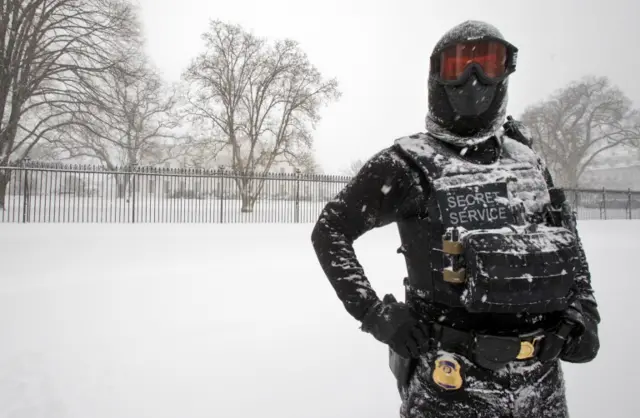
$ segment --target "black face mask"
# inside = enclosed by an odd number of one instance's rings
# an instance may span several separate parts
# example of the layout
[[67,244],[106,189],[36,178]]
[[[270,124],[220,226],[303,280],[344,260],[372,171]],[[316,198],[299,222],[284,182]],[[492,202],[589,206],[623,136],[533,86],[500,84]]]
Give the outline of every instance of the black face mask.
[[459,86],[452,86],[448,85],[444,86],[447,97],[452,108],[456,115],[467,118],[486,114],[494,100],[496,92],[496,86],[483,84],[476,75],[468,76],[468,80]]
[[[515,61],[517,54],[517,48],[505,41],[499,31],[492,26],[482,22],[467,21],[455,27],[446,33],[435,46],[431,59],[431,66],[429,78],[429,111],[426,119],[427,129],[431,134],[447,142],[460,146],[467,146],[479,143],[494,135],[503,124],[506,114],[508,76],[515,71]],[[476,61],[471,66],[466,63]]]

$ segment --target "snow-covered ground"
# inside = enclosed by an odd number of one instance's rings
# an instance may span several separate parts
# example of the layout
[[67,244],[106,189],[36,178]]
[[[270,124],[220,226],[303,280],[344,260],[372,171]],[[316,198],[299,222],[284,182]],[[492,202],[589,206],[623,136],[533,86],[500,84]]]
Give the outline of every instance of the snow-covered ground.
[[[23,418],[180,418],[184,417],[383,418],[398,416],[399,398],[387,366],[386,347],[358,330],[358,324],[346,313],[320,269],[310,244],[311,225],[164,225],[0,224],[0,417]],[[580,226],[592,268],[593,282],[602,309],[601,354],[594,362],[583,365],[565,365],[571,414],[577,418],[636,417],[640,363],[637,359],[638,297],[640,286],[635,266],[640,253],[640,221],[581,221]],[[401,298],[404,263],[395,252],[399,240],[393,226],[370,232],[356,243],[356,250],[380,296],[389,291]]]

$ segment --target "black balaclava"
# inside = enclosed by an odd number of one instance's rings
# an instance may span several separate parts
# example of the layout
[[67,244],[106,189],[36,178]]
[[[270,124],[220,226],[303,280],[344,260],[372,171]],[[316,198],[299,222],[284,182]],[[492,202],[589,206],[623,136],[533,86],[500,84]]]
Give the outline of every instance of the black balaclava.
[[[496,84],[486,84],[473,71],[464,84],[455,86],[451,85],[445,85],[439,81],[439,68],[433,68],[434,63],[432,59],[429,76],[428,87],[428,98],[429,106],[426,118],[426,128],[429,133],[439,139],[453,145],[464,147],[478,144],[495,135],[500,129],[505,120],[507,99],[508,76]],[[492,25],[477,21],[466,21],[449,30],[438,42],[433,49],[433,57],[437,56],[445,46],[458,42],[470,41],[488,37],[504,40],[502,34]],[[515,71],[515,53],[512,49],[510,60]]]

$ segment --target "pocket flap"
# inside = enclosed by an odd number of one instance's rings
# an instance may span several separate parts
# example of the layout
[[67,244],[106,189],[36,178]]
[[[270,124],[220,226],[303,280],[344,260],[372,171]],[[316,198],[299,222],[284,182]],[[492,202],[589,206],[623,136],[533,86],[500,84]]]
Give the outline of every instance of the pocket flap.
[[475,346],[474,353],[480,364],[480,360],[484,360],[482,363],[501,365],[513,360],[517,357],[520,351],[520,340],[516,337],[503,337],[495,336],[477,335],[475,341]]

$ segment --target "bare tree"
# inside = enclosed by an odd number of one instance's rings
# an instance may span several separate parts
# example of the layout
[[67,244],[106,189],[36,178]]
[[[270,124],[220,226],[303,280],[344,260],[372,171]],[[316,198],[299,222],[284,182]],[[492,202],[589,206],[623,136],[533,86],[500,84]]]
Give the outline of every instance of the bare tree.
[[191,118],[192,123],[188,123],[188,139],[186,140],[180,160],[180,164],[183,168],[204,169],[211,169],[222,166],[227,167],[231,167],[231,157],[228,153],[224,153],[225,147],[223,143],[216,137],[218,131],[214,125],[209,125],[202,123]]
[[25,157],[31,160],[42,162],[56,162],[64,158],[59,149],[53,144],[45,140],[41,140],[31,148],[28,153]]
[[531,129],[534,139],[534,147],[541,153],[550,169],[557,179],[558,183],[566,187],[577,187],[581,176],[590,165],[603,153],[614,148],[630,144],[640,138],[640,125],[639,112],[631,107],[631,101],[605,77],[596,77],[590,76],[571,83],[557,92],[549,99],[526,109],[521,120]]
[[339,97],[336,79],[324,80],[320,73],[309,61],[296,42],[287,40],[270,43],[246,31],[241,26],[212,21],[208,32],[203,35],[206,50],[194,59],[182,77],[188,85],[187,110],[192,122],[202,127],[209,127],[208,144],[212,154],[223,151],[230,152],[232,164],[230,168],[237,174],[236,183],[242,197],[242,211],[251,211],[264,183],[254,175],[269,171],[274,164],[288,161],[294,165],[304,161],[312,147],[312,132],[320,117],[319,112],[322,106]]
[[[112,50],[121,50],[127,39],[137,34],[132,7],[123,0],[0,0],[0,166],[6,166],[10,161],[19,162],[40,139],[71,123],[70,116],[77,110],[76,106],[93,87],[85,80],[115,65]],[[0,208],[3,208],[9,173],[0,171]]]
[[322,174],[323,170],[321,166],[317,161],[313,152],[308,152],[308,153],[300,155],[292,165],[298,169],[300,173],[309,175],[316,174]]
[[123,197],[130,180],[130,172],[138,165],[160,165],[167,161],[178,157],[183,145],[180,136],[176,131],[179,120],[174,111],[177,98],[176,91],[165,88],[160,76],[151,68],[141,51],[135,59],[126,61],[107,70],[100,79],[92,94],[87,96],[81,106],[84,110],[73,115],[71,124],[66,127],[58,138],[52,141],[66,158],[86,158],[94,160],[110,170],[115,170],[119,167],[125,168],[126,173],[118,177],[119,197]]
[[361,170],[365,163],[366,162],[361,159],[355,159],[357,160],[352,160],[346,168],[342,170],[342,174],[352,177],[356,175]]

